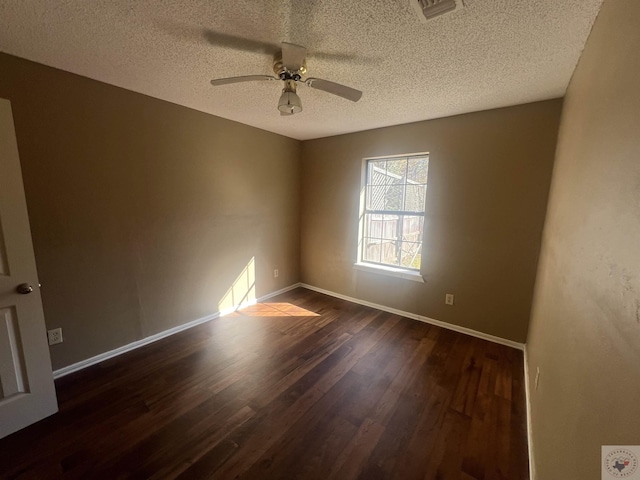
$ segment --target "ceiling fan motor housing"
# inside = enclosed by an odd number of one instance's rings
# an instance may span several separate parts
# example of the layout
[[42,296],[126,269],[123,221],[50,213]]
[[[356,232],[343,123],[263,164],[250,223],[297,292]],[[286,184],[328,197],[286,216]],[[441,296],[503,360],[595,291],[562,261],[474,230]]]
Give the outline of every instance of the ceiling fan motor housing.
[[282,59],[282,52],[277,52],[274,56],[273,70],[278,77],[282,80],[292,80],[299,81],[303,75],[307,72],[306,64],[306,60],[305,60],[298,71],[292,72],[288,70],[284,65]]

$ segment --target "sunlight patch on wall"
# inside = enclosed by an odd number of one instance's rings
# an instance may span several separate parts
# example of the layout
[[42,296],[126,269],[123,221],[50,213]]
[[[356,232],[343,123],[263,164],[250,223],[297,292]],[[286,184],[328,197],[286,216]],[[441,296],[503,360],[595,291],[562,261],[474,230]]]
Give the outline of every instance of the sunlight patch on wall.
[[223,316],[234,311],[242,306],[255,304],[256,300],[255,281],[255,257],[252,257],[225,294],[218,304],[218,309]]
[[252,257],[219,302],[218,307],[221,316],[266,317],[301,317],[318,316],[320,315],[287,302],[265,302],[257,303],[256,292],[255,257]]

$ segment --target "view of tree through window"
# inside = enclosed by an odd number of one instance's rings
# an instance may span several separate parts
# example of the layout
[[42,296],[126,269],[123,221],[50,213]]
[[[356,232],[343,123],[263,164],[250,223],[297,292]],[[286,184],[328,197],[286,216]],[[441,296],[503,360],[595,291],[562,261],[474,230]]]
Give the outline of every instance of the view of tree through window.
[[364,213],[364,230],[361,261],[419,270],[421,262],[421,258],[428,170],[428,155],[418,155],[383,159],[373,159],[366,162],[365,208]]

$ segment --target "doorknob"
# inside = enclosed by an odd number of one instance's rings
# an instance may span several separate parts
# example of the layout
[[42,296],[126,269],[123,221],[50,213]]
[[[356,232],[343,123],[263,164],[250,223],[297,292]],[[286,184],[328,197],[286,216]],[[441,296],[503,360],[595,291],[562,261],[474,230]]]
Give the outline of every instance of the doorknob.
[[21,294],[28,294],[32,292],[33,292],[33,287],[27,283],[23,283],[19,285],[18,285],[16,289],[17,292]]

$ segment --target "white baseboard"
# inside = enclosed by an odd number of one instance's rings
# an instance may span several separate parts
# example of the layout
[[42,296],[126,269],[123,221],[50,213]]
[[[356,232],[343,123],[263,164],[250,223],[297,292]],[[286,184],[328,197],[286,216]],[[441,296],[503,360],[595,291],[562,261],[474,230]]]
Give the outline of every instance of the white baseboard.
[[154,342],[166,337],[220,317],[232,312],[238,309],[261,302],[283,293],[301,286],[300,282],[252,300],[245,302],[235,306],[197,319],[161,332],[123,346],[67,366],[54,371],[52,376],[56,379],[80,370]]
[[[303,283],[297,283],[244,303],[200,318],[158,333],[115,349],[58,369],[54,371],[53,375],[56,379],[133,350],[161,339],[230,313],[237,309],[245,307],[268,299],[296,288],[301,287],[348,301],[385,311],[430,324],[514,348],[524,351],[524,344],[505,339],[466,328],[397,309],[340,294]],[[525,380],[527,390],[529,381]],[[525,371],[525,376],[529,373]],[[529,404],[527,399],[527,409]]]
[[367,301],[344,295],[317,287],[304,283],[299,284],[304,288],[358,304],[371,307],[380,310],[399,315],[419,321],[482,339],[524,351],[524,344],[463,327],[409,312],[404,311]]
[[530,379],[527,349],[525,344],[524,355],[524,371],[525,393],[526,410],[527,430],[528,453],[529,457],[529,480],[536,480],[535,471],[534,456],[532,434],[531,404],[530,388],[529,377]]

